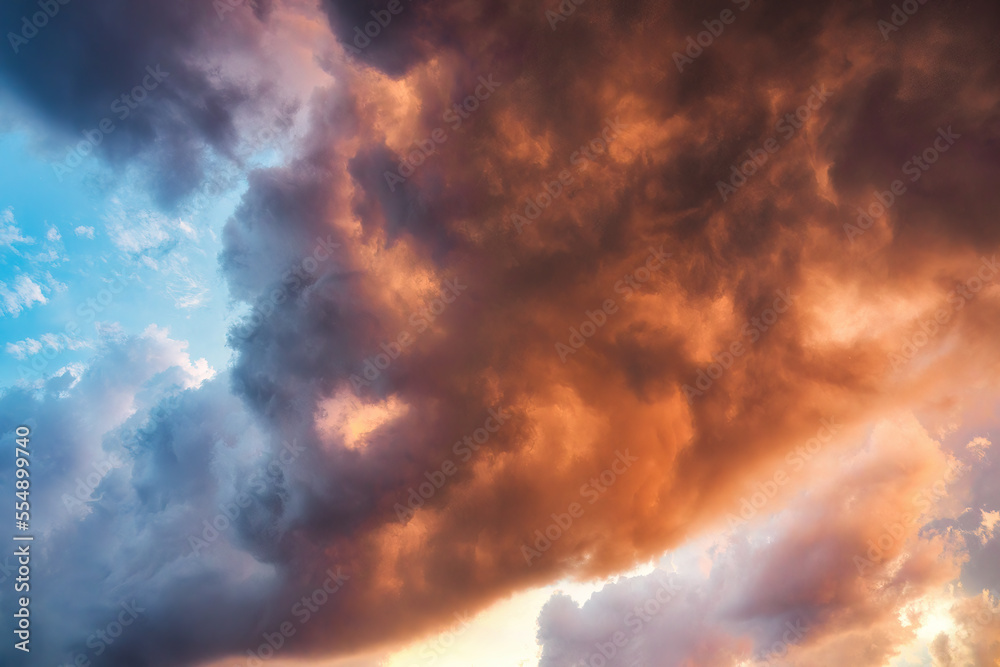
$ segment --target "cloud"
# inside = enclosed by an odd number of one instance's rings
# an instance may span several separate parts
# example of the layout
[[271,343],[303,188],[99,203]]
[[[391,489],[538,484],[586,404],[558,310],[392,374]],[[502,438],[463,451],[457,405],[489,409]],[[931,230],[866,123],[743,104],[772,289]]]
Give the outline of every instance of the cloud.
[[90,239],[94,239],[94,228],[87,226],[78,226],[73,230],[76,236],[84,237]]
[[[897,375],[888,359],[992,257],[991,215],[977,207],[945,254],[919,254],[915,236],[933,237],[962,192],[972,201],[982,189],[937,171],[922,178],[860,249],[842,231],[877,183],[887,188],[904,163],[946,122],[972,132],[948,154],[960,172],[994,169],[967,152],[989,120],[988,104],[956,110],[937,93],[919,96],[902,82],[898,62],[949,70],[959,29],[977,20],[964,14],[934,24],[942,41],[930,55],[920,29],[891,46],[899,61],[872,60],[862,36],[878,23],[875,9],[855,16],[828,4],[805,12],[787,5],[747,9],[736,28],[686,76],[677,76],[671,52],[703,28],[700,12],[675,6],[579,7],[575,29],[535,38],[527,15],[495,9],[490,29],[434,40],[459,13],[415,13],[432,20],[419,39],[438,46],[432,62],[416,58],[398,67],[364,60],[389,76],[346,68],[339,82],[315,103],[326,112],[305,143],[310,149],[286,168],[258,171],[238,212],[226,225],[222,263],[233,295],[255,308],[250,335],[235,341],[234,388],[257,413],[280,416],[287,435],[310,441],[313,406],[346,390],[410,324],[407,316],[450,276],[469,276],[471,299],[441,312],[409,351],[378,370],[361,396],[371,407],[392,400],[401,414],[369,435],[362,457],[332,437],[314,445],[332,461],[326,470],[301,505],[301,529],[337,552],[365,533],[384,579],[356,579],[398,603],[387,616],[376,604],[351,610],[360,633],[379,620],[380,638],[427,621],[425,590],[463,591],[465,604],[488,604],[488,589],[513,590],[564,576],[603,576],[675,546],[741,498],[746,477],[809,438],[831,405],[854,427],[923,395],[964,395],[945,360],[968,369],[997,360],[986,323],[997,318],[996,288],[982,286],[914,364]],[[403,529],[390,525],[394,506],[455,455],[452,446],[476,426],[474,417],[497,405],[512,406],[513,426],[443,491],[432,495]],[[528,569],[519,549],[607,465],[622,442],[640,459],[638,467]],[[492,72],[502,86],[426,157],[413,148],[439,128],[449,128],[444,115]],[[720,202],[715,184],[775,136],[783,147],[729,202]],[[574,336],[608,298],[618,310],[565,366],[553,346]],[[344,248],[315,274],[287,275],[327,234]],[[786,140],[784,131],[819,83],[832,91],[829,102]],[[680,389],[713,364],[724,370],[708,395],[689,404]],[[636,276],[653,247],[673,254],[667,269],[640,286]],[[512,219],[529,197],[544,202],[528,232],[518,235]],[[796,296],[795,307],[775,322],[766,312],[783,289]],[[851,590],[850,553],[840,567],[845,606],[867,604]],[[613,143],[587,148],[611,117],[625,129]],[[564,169],[573,177],[564,198],[539,198]],[[383,178],[405,159],[411,175],[392,192]],[[285,275],[293,289],[280,304],[267,299]],[[761,46],[761,39],[783,43],[780,57]],[[935,218],[918,209],[930,198],[940,207]],[[332,19],[347,35],[357,17]],[[992,82],[993,73],[974,66],[972,78]],[[596,81],[618,94],[587,95]],[[935,586],[959,572],[951,567],[936,573]],[[509,49],[522,55],[500,61],[487,56]],[[728,351],[734,339],[746,344],[736,360]],[[746,595],[769,604],[763,585]],[[732,81],[754,81],[732,98]],[[896,645],[908,634],[887,625]],[[385,49],[397,45],[387,28]]]
[[63,350],[77,350],[90,347],[89,343],[69,336],[65,334],[53,334],[48,333],[40,335],[40,341],[29,337],[21,341],[6,343],[6,352],[19,360],[24,360],[39,353],[44,349],[53,353],[57,353]]
[[171,256],[162,268],[163,272],[169,275],[168,281],[165,287],[167,293],[173,300],[176,307],[183,309],[197,308],[205,305],[209,297],[210,291],[206,285],[205,279],[195,274],[189,266],[189,262],[184,258]]
[[161,275],[166,293],[173,301],[177,308],[188,309],[202,307],[208,300],[210,291],[207,285],[208,280],[193,267],[187,251],[202,252],[197,243],[200,237],[191,226],[181,219],[163,215],[153,210],[128,208],[118,200],[113,198],[109,213],[105,217],[106,231],[114,246],[127,256]]
[[[10,47],[0,59],[0,74],[7,88],[64,134],[66,145],[79,140],[81,132],[96,129],[103,118],[108,118],[116,127],[97,148],[108,158],[119,161],[139,155],[145,145],[155,140],[163,147],[159,154],[165,173],[178,172],[160,187],[167,189],[199,177],[201,168],[199,151],[203,139],[224,150],[232,135],[231,105],[248,94],[233,82],[214,81],[206,70],[185,60],[184,55],[199,39],[198,27],[210,25],[216,14],[209,4],[190,3],[180,6],[142,8],[110,0],[91,13],[71,4],[60,6],[60,13],[15,53]],[[157,66],[169,74],[153,100],[134,109],[112,103],[142,83],[146,66]],[[225,30],[213,30],[212,40],[221,48],[238,48],[247,36],[235,21]],[[4,25],[21,25],[21,18],[38,9],[34,3],[18,2],[5,6],[2,17]],[[123,119],[119,107],[131,112]],[[76,86],[62,85],[67,81],[76,81]]]
[[48,302],[43,292],[43,286],[35,282],[31,277],[21,274],[14,279],[12,287],[8,287],[7,281],[0,281],[0,309],[6,315],[16,317],[24,310],[30,309],[37,303],[44,304]]
[[41,351],[42,347],[42,342],[29,338],[13,343],[9,342],[6,345],[6,351],[17,359],[22,360]]
[[[940,655],[996,652],[985,640],[928,634],[940,623],[996,603],[946,591],[957,583],[976,593],[996,587],[996,541],[970,540],[996,492],[988,477],[973,477],[959,499],[933,491],[964,444],[984,433],[977,396],[997,397],[997,191],[996,136],[995,6],[984,2],[925,9],[887,42],[876,27],[889,11],[880,5],[733,3],[737,19],[682,73],[673,58],[719,14],[689,3],[584,3],[555,32],[536,4],[492,1],[441,6],[411,2],[360,55],[345,48],[380,5],[326,2],[323,20],[299,2],[243,6],[221,18],[205,3],[70,5],[19,54],[0,54],[6,89],[48,125],[76,140],[149,63],[171,72],[161,103],[145,105],[101,146],[103,159],[144,169],[166,210],[202,179],[206,156],[235,152],[238,117],[253,117],[288,92],[270,61],[284,52],[327,73],[287,85],[308,94],[308,127],[285,161],[250,172],[242,201],[223,227],[219,263],[236,308],[250,312],[231,334],[232,364],[215,377],[161,330],[108,336],[82,374],[60,373],[39,391],[11,390],[0,399],[1,431],[30,418],[45,442],[59,443],[38,515],[55,517],[37,576],[51,584],[33,602],[53,630],[39,659],[66,660],[134,599],[147,615],[103,653],[108,664],[189,664],[242,654],[280,624],[329,567],[342,567],[352,578],[283,648],[288,658],[338,656],[413,640],[515,592],[566,578],[605,577],[674,550],[719,525],[779,470],[790,477],[748,529],[681,571],[690,591],[648,624],[663,631],[627,651],[721,665],[783,645],[805,664],[880,664],[898,651],[929,645]],[[587,655],[658,583],[646,577],[579,608],[559,597],[542,614],[545,661]],[[114,246],[160,271],[174,244],[203,230],[182,227],[166,212],[122,207],[105,220]],[[521,551],[576,501],[587,508],[529,567]],[[855,239],[844,229],[915,168],[920,176]],[[64,495],[112,453],[122,461],[105,472],[74,514],[57,514]],[[805,471],[820,420],[831,416],[845,429],[823,449],[824,474]],[[960,136],[932,171],[912,162],[948,126]],[[600,480],[622,449],[636,461],[612,486]],[[180,306],[200,303],[194,275],[173,292]],[[710,373],[711,389],[690,401],[683,388]],[[808,109],[817,84],[832,92],[820,109]],[[812,629],[791,643],[782,639],[801,618]],[[28,5],[15,3],[0,12],[15,25]],[[491,411],[507,415],[501,428],[484,436]],[[446,286],[457,279],[469,288],[448,304]],[[940,440],[960,428],[971,432],[945,449]],[[793,303],[779,318],[773,305],[779,292]],[[671,255],[655,272],[646,263],[658,253]],[[271,469],[292,443],[302,452]],[[402,522],[396,506],[413,502],[414,512]],[[481,77],[499,82],[486,100]],[[407,174],[390,190],[385,173]],[[737,190],[722,202],[720,181]],[[210,545],[192,555],[194,536]]]
[[992,445],[991,441],[983,437],[977,437],[968,443],[966,447],[981,459],[985,457],[988,450]]
[[51,242],[56,242],[61,240],[61,235],[59,232],[58,228],[54,226],[49,226],[46,232],[46,239]]
[[[36,32],[29,19],[39,9],[36,2],[20,0],[6,5],[0,14],[1,23],[19,28],[10,34],[28,33],[31,38],[0,53],[0,73],[5,97],[39,122],[40,137],[56,169],[72,170],[82,159],[73,153],[83,137],[91,145],[82,156],[94,153],[114,169],[119,180],[129,167],[162,206],[173,206],[197,188],[217,166],[217,159],[238,163],[246,129],[278,108],[309,87],[301,81],[315,65],[311,56],[298,49],[267,55],[268,32],[294,41],[296,31],[312,32],[308,23],[269,25],[276,3],[216,5],[189,0],[167,6],[139,6],[118,0],[102,0],[91,12],[72,3],[60,5],[58,13]],[[298,3],[291,2],[300,17],[314,12]],[[148,77],[151,70],[157,72],[155,82]]]
[[22,231],[18,228],[11,207],[0,212],[0,244],[8,247],[13,248],[14,244],[30,244],[34,243],[34,239],[23,236]]
[[170,231],[177,226],[165,217],[149,210],[127,210],[119,205],[106,218],[107,232],[113,244],[123,252],[133,255],[138,255],[151,250],[161,249],[176,241]]
[[[848,664],[874,667],[936,643],[958,651],[1000,656],[990,634],[1000,627],[1000,600],[996,592],[971,595],[948,583],[958,576],[965,549],[946,526],[958,520],[963,507],[950,498],[983,472],[974,468],[941,476],[947,454],[912,420],[878,424],[870,442],[844,459],[841,453],[811,465],[795,500],[758,522],[722,536],[710,535],[666,556],[661,566],[674,571],[621,579],[592,596],[582,607],[563,596],[554,595],[539,615],[540,667],[652,664],[730,665],[735,664]],[[981,604],[978,612],[989,610],[980,632],[966,633],[967,611]],[[664,586],[678,594],[665,596]]]
[[1000,512],[996,511],[987,512],[981,509],[982,519],[982,524],[976,533],[980,538],[984,545],[994,537],[998,525],[1000,525]]

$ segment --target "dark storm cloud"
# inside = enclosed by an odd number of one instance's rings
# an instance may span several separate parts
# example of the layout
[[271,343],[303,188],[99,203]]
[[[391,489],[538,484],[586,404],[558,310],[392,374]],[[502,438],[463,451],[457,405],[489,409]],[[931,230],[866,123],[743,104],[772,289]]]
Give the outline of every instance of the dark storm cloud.
[[443,10],[424,0],[365,0],[358,3],[340,0],[323,0],[322,6],[328,14],[334,35],[350,54],[360,62],[370,64],[393,76],[403,75],[415,63],[431,55],[437,45],[422,42],[423,36],[420,29],[434,24],[432,13]]
[[[151,188],[167,203],[188,192],[201,178],[206,147],[225,155],[231,152],[237,139],[234,114],[257,96],[268,93],[266,82],[240,81],[222,74],[218,66],[241,53],[251,59],[259,28],[238,15],[223,22],[212,2],[129,2],[114,0],[95,2],[42,3],[55,15],[49,17],[35,0],[5,3],[0,13],[5,39],[0,54],[0,76],[7,94],[40,119],[55,134],[46,141],[53,152],[53,160],[62,163],[88,130],[93,133],[96,152],[117,165],[141,155],[149,161]],[[148,67],[159,72],[160,82],[151,91]],[[131,95],[146,80],[146,91]],[[100,123],[106,118],[110,123],[102,133]]]
[[[176,664],[241,652],[284,620],[296,597],[330,567],[343,566],[351,581],[288,643],[286,654],[337,654],[417,637],[462,610],[479,609],[514,591],[568,576],[604,576],[664,552],[724,513],[750,476],[813,432],[820,418],[834,412],[850,427],[930,392],[934,382],[920,377],[900,391],[885,357],[918,312],[898,305],[920,287],[942,298],[994,240],[995,190],[983,186],[996,170],[996,12],[984,1],[951,12],[928,5],[888,42],[876,27],[887,6],[783,3],[583,3],[554,32],[538,4],[497,2],[408,3],[362,49],[320,59],[336,81],[310,99],[311,129],[289,164],[253,172],[245,199],[226,225],[220,261],[234,299],[254,310],[229,340],[237,355],[225,375],[190,392],[160,425],[129,447],[129,471],[112,474],[86,527],[111,546],[66,575],[74,590],[101,590],[97,611],[66,610],[67,632],[78,640],[132,592],[149,609],[143,622],[109,652],[107,664]],[[167,136],[157,159],[183,164],[201,140],[224,152],[232,140],[232,112],[251,91],[228,88],[191,63],[217,21],[207,6],[115,7],[79,17],[93,32],[76,29],[62,42],[41,33],[25,50],[76,53],[81,81],[108,57],[114,65],[83,92],[43,88],[6,56],[4,71],[18,93],[61,127],[79,130],[160,46],[178,116],[150,111],[122,141]],[[856,579],[830,580],[873,527],[858,519],[830,538],[804,533],[754,553],[756,566],[728,606],[765,643],[793,617],[768,611],[799,594],[803,616],[817,617],[814,599],[831,589],[846,606],[863,597]],[[855,210],[945,123],[953,123],[963,142],[854,245],[843,233]],[[190,541],[286,441],[304,449],[203,556],[190,557]],[[534,563],[525,563],[522,549],[627,447],[635,465]],[[383,178],[488,74],[501,84],[395,192]],[[689,402],[682,390],[769,309],[780,289],[795,295],[795,308],[764,328],[703,396]],[[999,315],[986,297],[978,311],[957,316],[953,331],[968,345],[948,357],[958,370],[997,358],[985,335]],[[325,3],[334,38],[346,46],[386,5]],[[682,73],[673,55],[726,8],[737,19]],[[717,184],[775,135],[781,146],[723,202]],[[573,180],[520,235],[513,218],[565,171]],[[780,589],[769,585],[799,545],[819,555],[808,575]],[[449,461],[456,471],[403,522],[396,507]],[[610,298],[618,308],[564,361],[557,349]],[[510,416],[472,459],[458,447],[485,422],[492,409]],[[779,123],[807,102],[817,84],[831,89],[831,98],[786,136]],[[469,288],[432,317],[423,314],[451,279]],[[552,603],[545,616],[597,628],[562,602]],[[829,522],[836,491],[794,528]],[[241,24],[225,46],[252,48],[253,23]],[[909,472],[922,479],[941,458],[928,448]],[[45,59],[33,65],[50,84],[65,74]],[[615,141],[595,144],[609,118],[623,127]],[[909,240],[934,239],[942,254],[929,259]],[[639,272],[657,252],[672,255],[646,279]],[[868,313],[876,331],[850,326],[855,310]],[[691,652],[721,661],[709,636]],[[890,647],[906,639],[894,627],[876,638]],[[403,332],[413,337],[405,351],[387,352]],[[321,246],[329,256],[310,270],[304,263]],[[694,607],[707,614],[718,599],[706,598]],[[942,583],[938,570],[918,580]]]
[[[461,470],[461,483],[431,499],[422,519],[424,551],[402,558],[409,546],[378,546],[394,530],[392,505],[448,454],[450,445],[491,405],[540,406],[561,401],[550,383],[570,385],[582,408],[620,414],[608,431],[651,456],[633,390],[646,402],[666,401],[675,420],[687,411],[670,397],[697,372],[696,340],[678,333],[677,317],[644,320],[645,309],[658,302],[672,315],[690,317],[720,295],[730,295],[738,323],[760,315],[778,289],[800,290],[803,262],[817,262],[799,236],[815,226],[808,211],[835,235],[842,233],[843,213],[819,195],[808,147],[830,148],[835,176],[843,159],[873,160],[883,153],[879,141],[842,147],[844,132],[867,121],[859,103],[888,68],[866,50],[907,50],[909,42],[880,46],[875,7],[862,12],[815,7],[750,6],[690,71],[678,76],[671,52],[728,4],[702,10],[658,8],[629,12],[584,5],[552,35],[537,11],[497,13],[489,29],[451,29],[447,41],[438,35],[459,13],[406,6],[426,21],[418,33],[452,69],[446,83],[426,77],[423,60],[370,62],[396,77],[407,71],[414,96],[422,102],[397,141],[385,136],[385,121],[370,102],[384,93],[362,73],[342,93],[369,91],[349,116],[368,139],[351,159],[353,134],[324,123],[312,139],[313,153],[288,171],[307,202],[316,198],[315,169],[348,170],[352,194],[337,177],[318,206],[346,247],[339,264],[357,271],[284,306],[243,344],[236,370],[239,390],[284,424],[350,387],[349,376],[405,325],[405,290],[390,286],[393,277],[426,270],[434,276],[469,275],[471,298],[443,314],[439,329],[387,369],[361,395],[365,402],[395,396],[411,410],[372,434],[360,454],[323,444],[335,493],[309,490],[298,539],[334,545],[345,530],[379,537],[366,544],[382,571],[474,599],[486,599],[492,586],[520,586],[560,572],[581,552],[591,554],[590,570],[605,572],[675,541],[690,517],[714,505],[743,466],[769,453],[772,443],[803,434],[817,407],[794,386],[823,386],[859,416],[866,412],[852,396],[878,382],[872,350],[847,367],[838,351],[815,359],[799,351],[803,312],[793,312],[723,379],[715,394],[691,407],[692,435],[665,438],[690,486],[667,480],[652,466],[641,466],[631,491],[675,498],[676,514],[654,516],[609,499],[574,536],[561,541],[534,572],[521,572],[517,552],[522,540],[606,458],[605,435],[583,447],[587,459],[567,467],[559,437],[575,442],[583,437],[536,416],[530,435],[522,430],[492,445],[483,482]],[[551,346],[615,290],[616,281],[640,265],[648,247],[662,244],[674,252],[675,261],[632,302],[630,314],[602,331],[569,366],[561,368]],[[619,114],[633,133],[603,164],[595,160],[525,235],[515,238],[508,215],[566,166],[573,151],[599,133],[603,117]],[[495,69],[507,88],[483,107],[393,194],[380,175],[441,123],[441,114],[478,74]],[[834,92],[815,129],[795,133],[767,167],[723,206],[715,185],[744,154],[776,134],[775,123],[807,101],[811,86],[827,83]],[[402,586],[392,615],[379,621],[408,628],[426,619],[421,592]],[[477,592],[460,557],[473,539],[496,555],[489,569],[476,572]],[[394,18],[377,40],[416,51],[415,27]],[[898,98],[913,117],[899,135],[938,121],[933,108]],[[332,12],[336,27],[346,35],[373,7],[362,6],[352,17]],[[303,250],[319,231],[310,223],[286,240]],[[721,414],[753,407],[768,416],[732,422]],[[691,14],[666,36],[653,28],[680,13]],[[234,236],[250,226],[250,210],[229,223]],[[265,260],[275,243],[263,241],[246,251]],[[963,25],[936,19],[939,30],[959,35]],[[349,239],[356,218],[368,250]],[[590,231],[594,217],[612,221],[599,236]],[[559,483],[532,471],[560,469]],[[617,88],[617,94],[595,95],[600,82]],[[354,609],[354,621],[364,625],[363,603]],[[452,50],[472,57],[451,63]],[[831,53],[830,42],[854,40]]]
[[[608,431],[636,443],[649,442],[638,425],[650,419],[632,406],[632,400],[667,401],[697,370],[696,340],[679,335],[676,322],[643,321],[643,305],[596,337],[570,366],[560,368],[551,346],[609,295],[618,279],[636,267],[651,244],[674,250],[675,262],[634,303],[658,303],[688,317],[721,295],[731,296],[738,323],[760,315],[778,290],[803,288],[802,265],[822,266],[800,235],[827,227],[832,238],[842,233],[843,212],[820,195],[809,147],[830,151],[832,184],[841,189],[838,173],[852,173],[844,160],[885,160],[882,140],[853,144],[844,138],[867,122],[862,101],[906,57],[923,66],[910,41],[881,45],[877,25],[880,10],[752,5],[691,70],[678,76],[671,52],[728,4],[701,10],[657,8],[625,13],[584,5],[554,34],[532,32],[530,11],[498,15],[489,30],[453,30],[449,37],[472,62],[452,65],[452,81],[427,80],[419,57],[408,63],[412,93],[424,103],[399,141],[384,137],[384,121],[371,106],[357,106],[358,125],[373,128],[367,145],[349,162],[353,196],[327,209],[331,228],[342,230],[355,215],[366,240],[384,235],[385,246],[352,266],[368,265],[354,284],[341,281],[322,301],[299,300],[262,326],[242,350],[236,376],[253,379],[240,389],[274,407],[301,388],[311,400],[349,389],[349,374],[403,326],[399,292],[386,277],[425,269],[437,275],[470,275],[470,300],[443,315],[440,332],[391,365],[362,396],[370,402],[394,395],[412,410],[372,435],[362,455],[329,454],[335,468],[383,484],[374,496],[336,475],[339,496],[312,495],[312,535],[335,534],[344,526],[343,509],[321,505],[342,497],[362,532],[393,521],[392,503],[448,453],[449,444],[469,427],[467,416],[496,403],[540,407],[557,400],[549,382],[567,383],[584,406],[602,413],[612,404],[622,415]],[[593,556],[590,567],[602,572],[628,563],[635,549],[652,553],[675,540],[692,514],[713,505],[744,466],[769,453],[771,443],[800,435],[816,415],[813,400],[792,387],[822,386],[859,417],[867,412],[851,393],[867,393],[879,380],[875,351],[862,351],[851,366],[837,350],[818,357],[800,351],[806,305],[776,326],[706,400],[691,407],[693,435],[666,439],[691,486],[661,479],[652,467],[637,474],[633,494],[650,487],[679,504],[673,516],[653,515],[612,502],[594,513],[593,523],[615,534],[600,537],[587,529],[561,541],[538,567],[549,577],[583,551]],[[587,465],[565,466],[564,449],[542,434],[554,425],[537,416],[533,434],[490,455],[491,473],[484,489],[462,475],[462,510],[451,509],[452,491],[435,496],[428,504],[426,553],[396,574],[421,578],[452,571],[436,585],[455,591],[469,588],[459,555],[471,539],[486,540],[496,555],[490,574],[480,571],[476,579],[524,584],[535,579],[508,556],[540,521],[605,454],[601,439],[586,446]],[[495,68],[506,90],[486,104],[393,194],[379,175],[410,150],[406,140],[428,136],[473,75]],[[574,150],[593,137],[613,111],[634,133],[610,159],[588,165],[569,192],[517,239],[507,217],[565,166]],[[806,102],[812,87],[826,84],[833,91],[814,128],[792,133],[770,164],[723,206],[715,183],[746,153],[777,134],[774,124]],[[938,127],[937,109],[898,95],[891,104],[908,109],[908,122],[892,132],[916,138],[920,126]],[[435,35],[455,14],[426,11],[421,34],[447,63],[453,44]],[[928,14],[926,20],[957,40],[964,24]],[[527,471],[536,465],[560,469],[561,489]],[[395,610],[400,619],[420,616],[417,591]],[[681,12],[691,15],[666,36],[653,28]],[[490,60],[483,45],[520,47],[502,60]],[[401,42],[391,41],[392,22],[374,42],[407,44],[409,26],[401,22]],[[767,417],[729,421],[723,412],[764,410]],[[365,17],[360,12],[348,20],[334,12],[334,21],[345,33]],[[382,451],[392,451],[408,464],[383,470]],[[989,43],[971,53],[953,55],[986,63]],[[945,104],[950,83],[922,95]],[[344,333],[372,326],[355,344],[344,345]],[[886,66],[872,53],[880,48],[900,54]],[[601,236],[591,233],[593,217],[612,221]],[[945,41],[933,61],[951,67]],[[360,76],[350,90],[380,90]],[[346,144],[347,138],[333,134],[313,144]],[[600,82],[617,88],[617,94],[595,96]],[[659,126],[663,134],[639,145],[636,134],[652,135]],[[402,74],[396,62],[380,66],[392,76]],[[337,341],[327,348],[305,331]],[[960,112],[983,117],[987,105]],[[397,159],[385,155],[384,145],[397,146]],[[547,451],[537,464],[528,451]],[[980,84],[993,76],[975,69]],[[507,511],[494,511],[498,495]],[[686,410],[674,403],[675,420]],[[685,124],[674,133],[670,120]]]

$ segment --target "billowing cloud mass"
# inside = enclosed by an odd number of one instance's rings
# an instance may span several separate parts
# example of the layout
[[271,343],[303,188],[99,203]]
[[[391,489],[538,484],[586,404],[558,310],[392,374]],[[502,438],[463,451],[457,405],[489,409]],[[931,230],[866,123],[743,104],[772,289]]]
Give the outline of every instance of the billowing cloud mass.
[[[158,65],[170,74],[96,151],[116,169],[139,169],[165,209],[179,204],[215,163],[242,163],[241,144],[265,122],[298,109],[305,127],[283,161],[252,170],[238,208],[225,225],[219,264],[234,302],[248,313],[229,333],[230,367],[211,370],[158,326],[137,335],[108,333],[87,367],[61,369],[41,385],[10,387],[0,399],[0,433],[28,423],[37,443],[35,509],[45,541],[35,560],[38,664],[67,664],[83,653],[92,665],[194,665],[240,657],[290,621],[282,657],[341,657],[417,639],[510,594],[564,579],[608,577],[662,557],[658,571],[610,584],[583,605],[556,595],[539,615],[540,666],[788,665],[1000,665],[1000,590],[996,424],[1000,396],[1000,224],[1000,10],[995,2],[708,2],[327,2],[93,2],[65,4],[28,42],[0,51],[4,97],[38,115],[63,144],[75,140]],[[159,227],[122,220],[113,230],[118,244],[157,245]],[[0,9],[0,23],[16,32],[37,4],[13,1]],[[123,617],[135,621],[111,643],[97,635]],[[23,308],[45,298],[11,285]]]

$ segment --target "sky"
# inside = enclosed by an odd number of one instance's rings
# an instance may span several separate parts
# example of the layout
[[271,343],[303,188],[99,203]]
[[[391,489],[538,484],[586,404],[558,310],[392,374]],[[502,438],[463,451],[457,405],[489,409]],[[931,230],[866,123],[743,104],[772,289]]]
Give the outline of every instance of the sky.
[[[1000,318],[1000,10],[995,2],[576,1],[420,0],[10,1],[0,13],[0,442],[0,497],[18,505],[0,561],[1,664],[139,667],[807,667],[995,667],[1000,665],[1000,347],[996,333]],[[29,576],[16,569],[29,544]]]

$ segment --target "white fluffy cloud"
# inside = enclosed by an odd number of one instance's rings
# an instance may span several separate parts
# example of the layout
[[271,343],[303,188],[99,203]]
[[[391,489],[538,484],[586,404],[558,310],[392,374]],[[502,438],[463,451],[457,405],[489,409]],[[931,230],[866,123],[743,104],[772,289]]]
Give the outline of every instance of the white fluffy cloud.
[[43,293],[43,287],[37,283],[29,276],[22,274],[14,279],[12,287],[0,280],[0,312],[11,316],[16,317],[23,311],[31,308],[36,303],[44,304],[48,301]]

